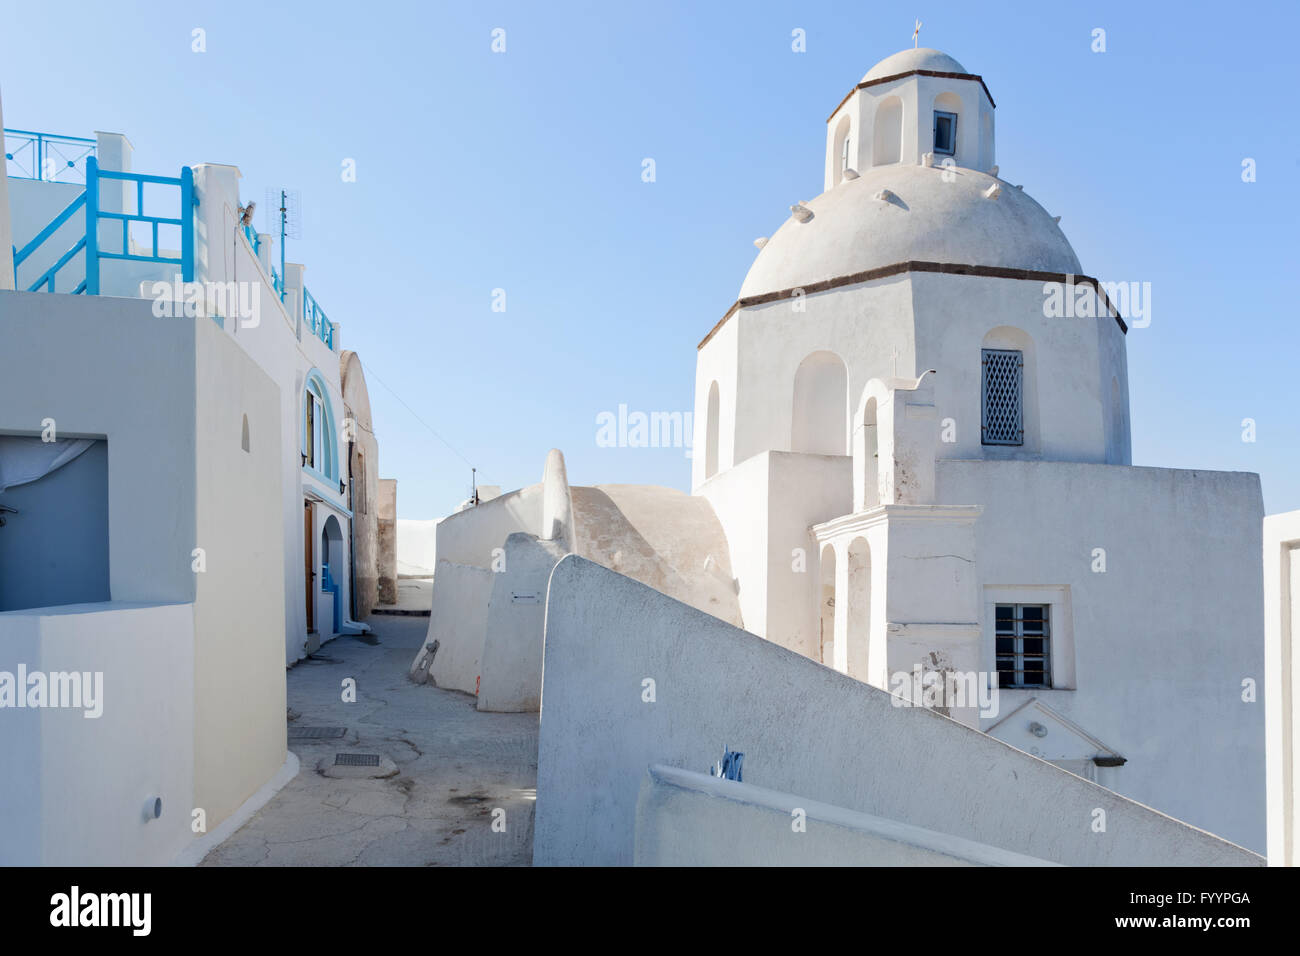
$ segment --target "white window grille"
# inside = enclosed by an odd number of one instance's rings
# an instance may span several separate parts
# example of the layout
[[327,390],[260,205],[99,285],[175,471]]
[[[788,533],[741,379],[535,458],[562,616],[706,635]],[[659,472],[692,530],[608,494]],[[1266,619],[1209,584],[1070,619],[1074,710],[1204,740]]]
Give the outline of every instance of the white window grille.
[[1023,352],[1016,350],[982,349],[982,443],[986,445],[1022,445],[1024,440],[1022,399],[1023,367]]

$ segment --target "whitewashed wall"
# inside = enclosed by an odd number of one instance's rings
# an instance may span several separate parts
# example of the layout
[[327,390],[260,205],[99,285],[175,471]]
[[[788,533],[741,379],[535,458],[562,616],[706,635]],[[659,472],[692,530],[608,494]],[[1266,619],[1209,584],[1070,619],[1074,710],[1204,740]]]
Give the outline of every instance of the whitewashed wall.
[[[205,809],[209,831],[227,817],[276,773],[286,758],[286,691],[282,632],[287,597],[278,584],[285,561],[285,543],[282,536],[280,388],[215,322],[197,320],[195,361],[196,509],[194,546],[204,549],[205,571],[196,575],[194,681],[195,806]],[[247,416],[249,450],[242,449],[242,424]]]
[[[0,748],[6,770],[0,776],[0,865],[142,866],[167,864],[190,840],[190,810],[194,806],[193,605],[105,603],[0,613],[0,669],[14,674],[20,662],[31,671],[103,673],[102,716],[88,720],[80,709],[5,710],[0,721]],[[155,797],[163,801],[161,818],[147,820],[144,810]]]
[[654,766],[647,771],[637,800],[635,865],[644,866],[1051,866],[1043,861],[946,834],[760,787],[677,768]]
[[[1260,865],[1262,859],[927,710],[895,707],[891,696],[697,611],[572,554],[553,571],[548,597],[534,851],[536,865],[627,864],[633,861],[637,796],[647,767],[660,764],[703,771],[721,756],[724,746],[745,753],[744,778],[757,786],[806,795],[811,799],[1070,865]],[[1105,813],[1106,832],[1092,831],[1097,810]],[[646,680],[654,681],[655,701],[645,702]]]
[[1300,858],[1300,821],[1297,814],[1296,789],[1297,768],[1300,764],[1300,710],[1296,706],[1296,694],[1300,687],[1300,659],[1296,652],[1300,636],[1300,510],[1266,517],[1263,524],[1264,588],[1267,680],[1265,689],[1267,762],[1268,856],[1270,866],[1294,866]]
[[[1264,704],[1242,700],[1245,679],[1261,686],[1264,670],[1260,554],[1263,509],[1258,475],[1049,462],[939,462],[939,497],[946,502],[978,502],[985,509],[975,525],[977,572],[984,595],[984,671],[995,671],[989,602],[1000,587],[1063,588],[1072,610],[1072,660],[1057,660],[1057,666],[1071,665],[1073,689],[1002,691],[1000,712],[1005,714],[1033,695],[1125,756],[1129,762],[1109,775],[1108,784],[1131,798],[1262,853],[1264,846]],[[1105,573],[1093,572],[1096,547],[1105,549]],[[1061,634],[1053,653],[1071,654]]]
[[566,552],[563,546],[522,533],[514,533],[505,540],[505,571],[492,574],[491,592],[486,611],[486,623],[480,670],[482,676],[477,704],[479,710],[503,712],[536,712],[541,708],[542,658],[546,589],[552,569]]
[[437,527],[441,519],[396,519],[397,535],[397,571],[399,575],[432,576],[436,562],[436,547]]

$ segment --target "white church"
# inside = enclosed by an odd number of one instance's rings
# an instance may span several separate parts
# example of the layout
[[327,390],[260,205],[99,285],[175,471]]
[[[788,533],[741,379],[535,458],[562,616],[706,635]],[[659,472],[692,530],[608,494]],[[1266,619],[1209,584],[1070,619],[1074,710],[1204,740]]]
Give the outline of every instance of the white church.
[[[551,452],[541,482],[461,510],[438,523],[429,637],[410,668],[415,679],[476,694],[479,709],[541,712],[535,863],[849,862],[876,859],[1093,864],[1182,863],[1258,865],[1265,846],[1264,672],[1260,484],[1257,475],[1132,465],[1125,318],[1072,250],[1056,210],[1043,209],[1015,180],[1015,159],[995,155],[995,103],[986,81],[938,50],[909,49],[878,62],[836,105],[827,122],[823,193],[794,203],[759,249],[731,307],[702,329],[696,359],[692,493],[650,486],[569,486],[561,453]],[[789,842],[791,808],[826,823],[817,839]],[[744,753],[744,778],[714,766],[725,750]]]

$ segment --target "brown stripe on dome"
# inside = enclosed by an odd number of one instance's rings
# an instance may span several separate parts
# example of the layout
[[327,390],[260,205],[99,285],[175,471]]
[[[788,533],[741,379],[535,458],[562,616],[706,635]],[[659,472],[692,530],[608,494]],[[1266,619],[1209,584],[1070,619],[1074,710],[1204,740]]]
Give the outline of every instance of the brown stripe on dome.
[[839,111],[855,91],[868,87],[895,81],[913,75],[966,80],[971,80],[979,82],[991,104],[996,109],[996,104],[981,76],[973,74],[929,70],[923,69],[916,69],[896,74],[860,82],[846,94],[827,119],[828,124]]
[[740,309],[790,298],[797,289],[808,295],[910,272],[947,274],[1012,279],[1031,281],[1068,283],[1092,286],[1123,333],[1127,333],[1128,327],[1096,278],[1084,275],[979,265],[910,260],[873,269],[772,292],[738,299],[697,346],[697,350],[702,348],[721,328],[734,313]]

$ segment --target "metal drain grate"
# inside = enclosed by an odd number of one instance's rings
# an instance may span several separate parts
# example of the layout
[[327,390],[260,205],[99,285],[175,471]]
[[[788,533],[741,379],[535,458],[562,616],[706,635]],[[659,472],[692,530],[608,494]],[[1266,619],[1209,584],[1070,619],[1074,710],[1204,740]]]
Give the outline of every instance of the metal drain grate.
[[307,726],[299,727],[289,726],[287,736],[291,739],[328,739],[344,737],[346,731],[345,727],[315,727]]
[[335,766],[378,767],[380,764],[380,756],[377,754],[363,754],[341,753],[336,755]]

